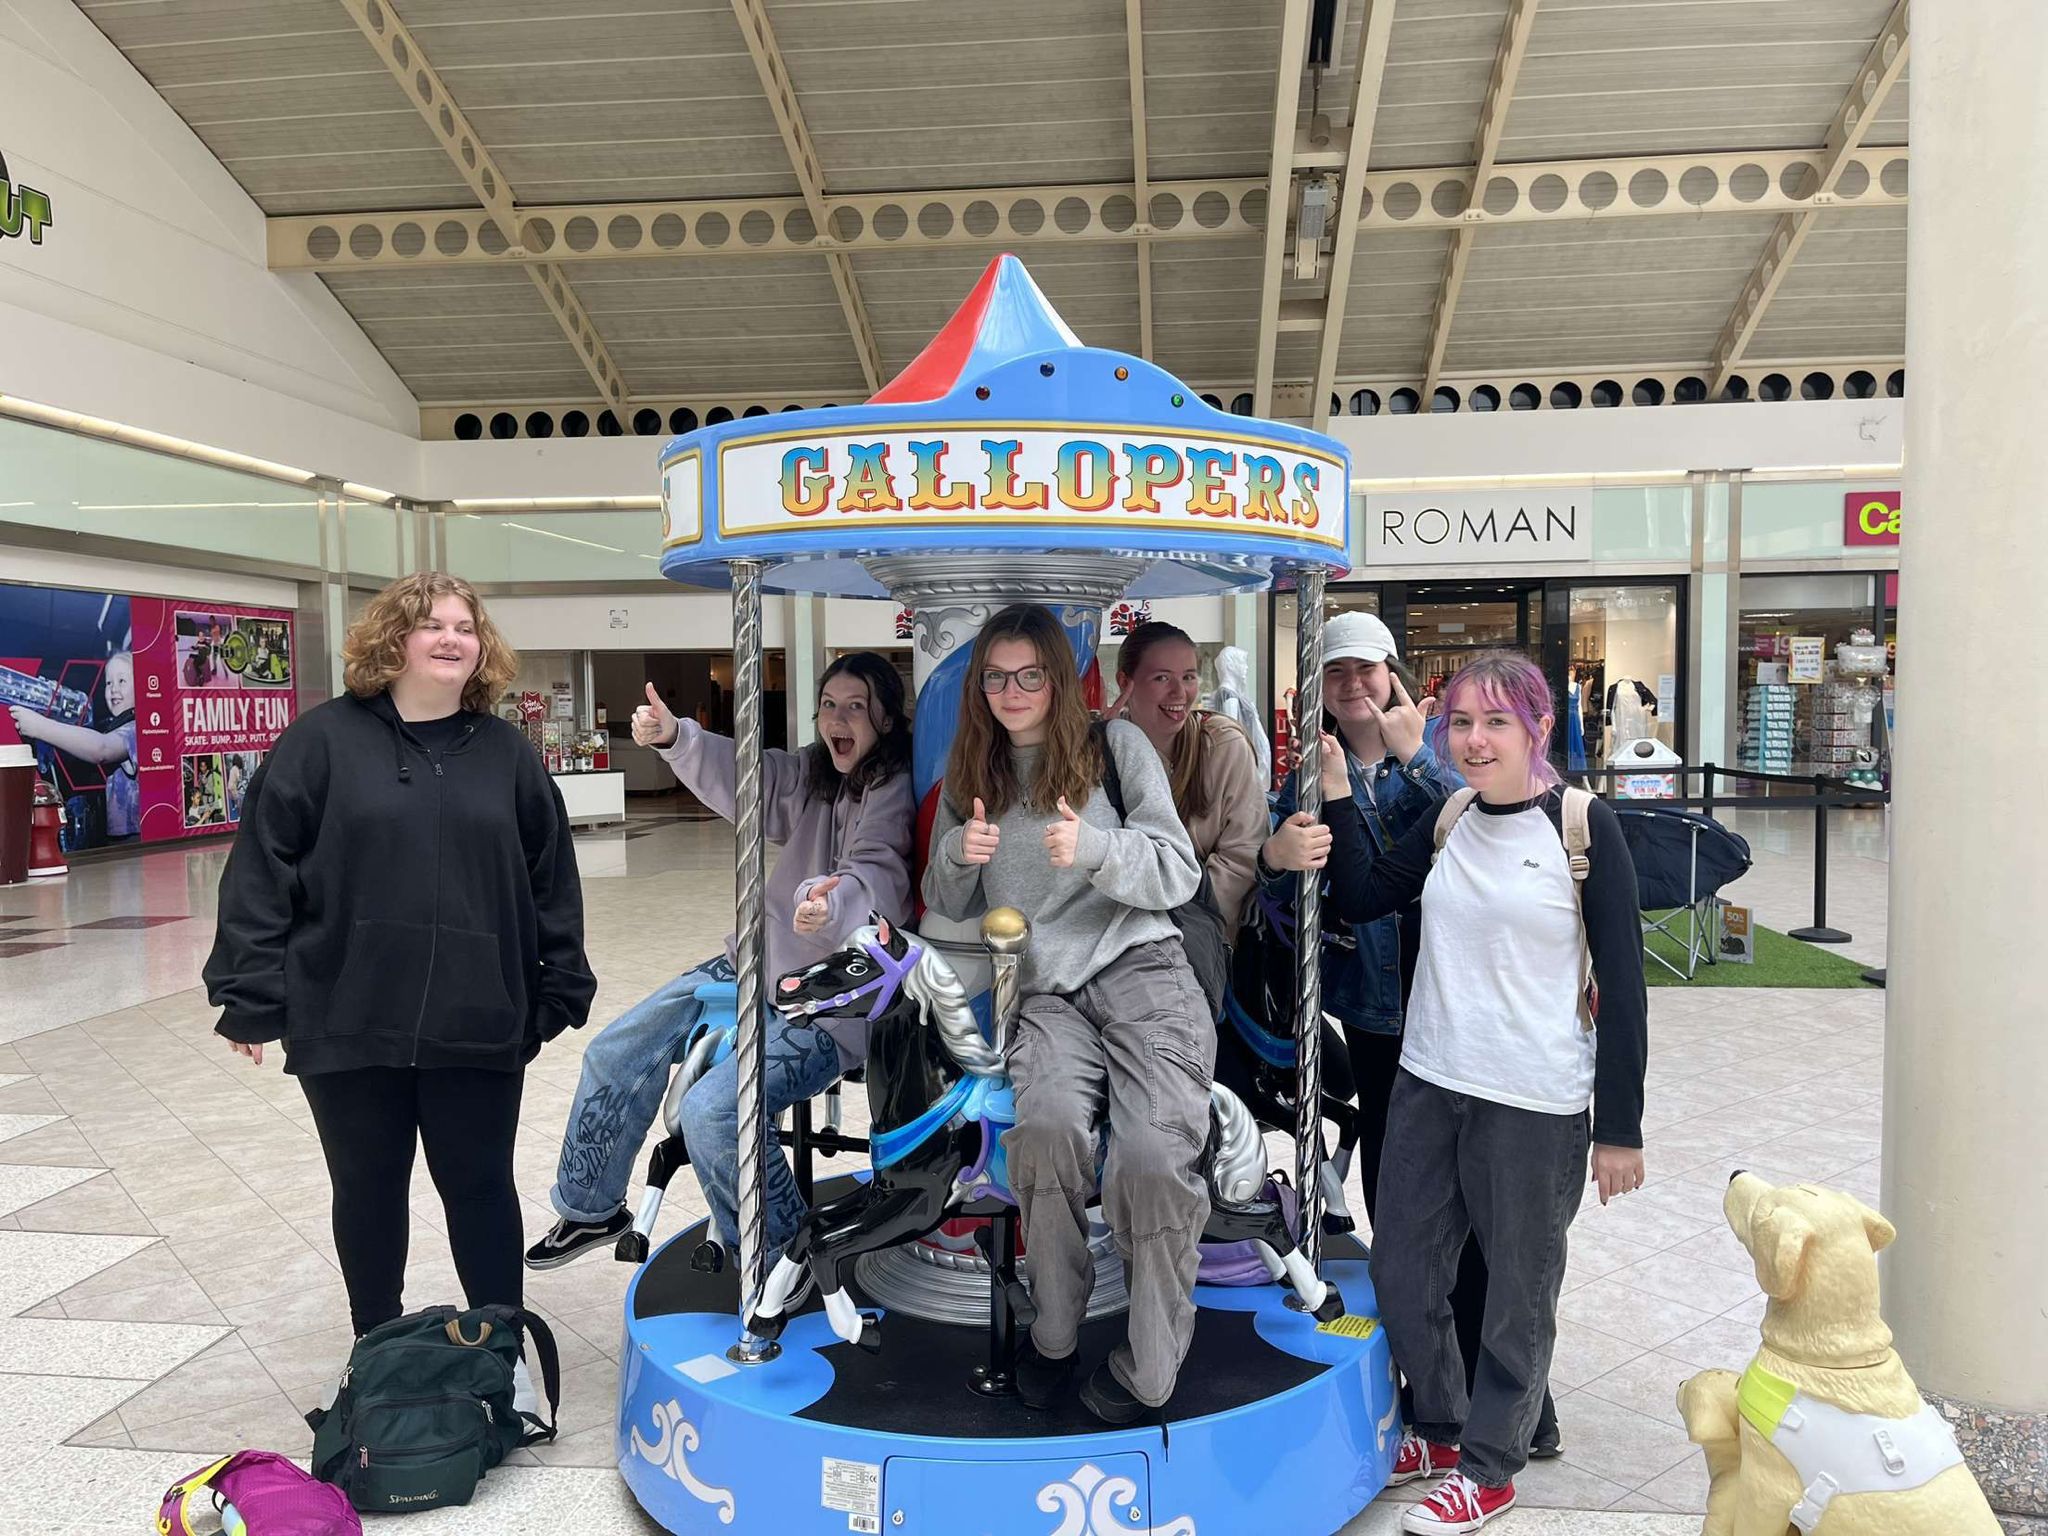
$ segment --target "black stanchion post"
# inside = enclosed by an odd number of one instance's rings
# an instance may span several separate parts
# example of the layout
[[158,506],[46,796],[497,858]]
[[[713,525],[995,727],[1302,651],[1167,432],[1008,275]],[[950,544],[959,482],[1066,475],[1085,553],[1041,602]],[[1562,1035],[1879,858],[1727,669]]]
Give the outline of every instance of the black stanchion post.
[[1716,771],[1715,765],[1710,762],[1703,765],[1702,812],[1711,821],[1715,816],[1715,802],[1714,783]]
[[1852,934],[1828,926],[1826,910],[1828,867],[1828,853],[1826,783],[1824,776],[1816,774],[1813,778],[1815,829],[1813,922],[1810,927],[1791,931],[1789,937],[1811,943],[1836,944],[1850,942]]

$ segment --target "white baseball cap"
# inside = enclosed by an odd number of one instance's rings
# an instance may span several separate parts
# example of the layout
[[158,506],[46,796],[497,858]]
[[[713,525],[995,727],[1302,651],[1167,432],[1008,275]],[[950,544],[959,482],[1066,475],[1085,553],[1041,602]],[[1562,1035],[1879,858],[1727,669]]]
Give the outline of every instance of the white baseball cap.
[[1372,662],[1384,661],[1396,654],[1397,649],[1393,634],[1376,614],[1360,610],[1341,612],[1327,621],[1324,628],[1322,655],[1325,664],[1341,659],[1354,658]]

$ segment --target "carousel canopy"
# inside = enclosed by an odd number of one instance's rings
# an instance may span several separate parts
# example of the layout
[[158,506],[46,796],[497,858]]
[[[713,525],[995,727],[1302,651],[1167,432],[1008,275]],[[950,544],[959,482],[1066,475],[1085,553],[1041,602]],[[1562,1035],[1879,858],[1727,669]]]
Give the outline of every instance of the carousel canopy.
[[1087,556],[1136,562],[1132,597],[1193,595],[1264,586],[1277,572],[1306,562],[1340,573],[1345,565],[1349,460],[1339,442],[1306,429],[1218,412],[1170,374],[1132,355],[1083,346],[1015,257],[1005,254],[992,262],[959,310],[909,366],[865,405],[734,420],[674,438],[663,451],[664,573],[681,583],[725,585],[729,560],[759,559],[771,589],[837,596],[890,596],[877,565],[899,571],[905,557]]

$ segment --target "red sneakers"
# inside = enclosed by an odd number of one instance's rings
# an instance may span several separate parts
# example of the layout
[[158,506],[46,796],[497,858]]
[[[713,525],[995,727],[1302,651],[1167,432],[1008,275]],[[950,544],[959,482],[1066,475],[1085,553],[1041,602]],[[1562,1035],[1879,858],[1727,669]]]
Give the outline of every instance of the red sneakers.
[[1499,1488],[1484,1488],[1461,1472],[1452,1471],[1429,1495],[1402,1515],[1402,1531],[1423,1536],[1452,1536],[1456,1533],[1475,1532],[1497,1515],[1513,1507],[1515,1495],[1512,1483]]
[[1395,1486],[1444,1473],[1458,1466],[1459,1452],[1457,1447],[1427,1442],[1410,1431],[1404,1431],[1387,1486]]

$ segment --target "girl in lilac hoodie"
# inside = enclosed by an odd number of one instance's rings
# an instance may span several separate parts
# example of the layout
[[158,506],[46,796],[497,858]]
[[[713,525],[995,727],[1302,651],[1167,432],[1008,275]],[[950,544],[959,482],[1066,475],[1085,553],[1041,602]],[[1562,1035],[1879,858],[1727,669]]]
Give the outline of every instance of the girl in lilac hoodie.
[[[911,746],[903,685],[893,665],[871,652],[855,652],[834,661],[821,682],[816,719],[818,739],[798,753],[770,750],[764,757],[763,834],[783,848],[765,887],[764,928],[769,978],[807,967],[839,948],[874,911],[899,922],[909,916],[915,811],[909,769]],[[735,979],[736,940],[729,934],[724,952],[686,972],[607,1026],[588,1044],[550,1199],[562,1219],[527,1252],[526,1263],[536,1269],[556,1268],[592,1246],[609,1245],[632,1224],[625,1202],[630,1173],[702,1008],[695,994],[704,983]],[[790,1021],[765,1012],[765,1109],[771,1120],[792,1104],[816,1095],[866,1056],[866,1024],[857,1020]],[[735,1058],[730,1057],[694,1084],[683,1104],[683,1134],[721,1241],[737,1247],[737,1079]],[[691,792],[728,821],[735,817],[735,743],[671,714],[649,686],[649,703],[634,713],[634,739],[659,751]],[[785,1156],[773,1147],[764,1164],[769,1262],[787,1242],[806,1211]]]

